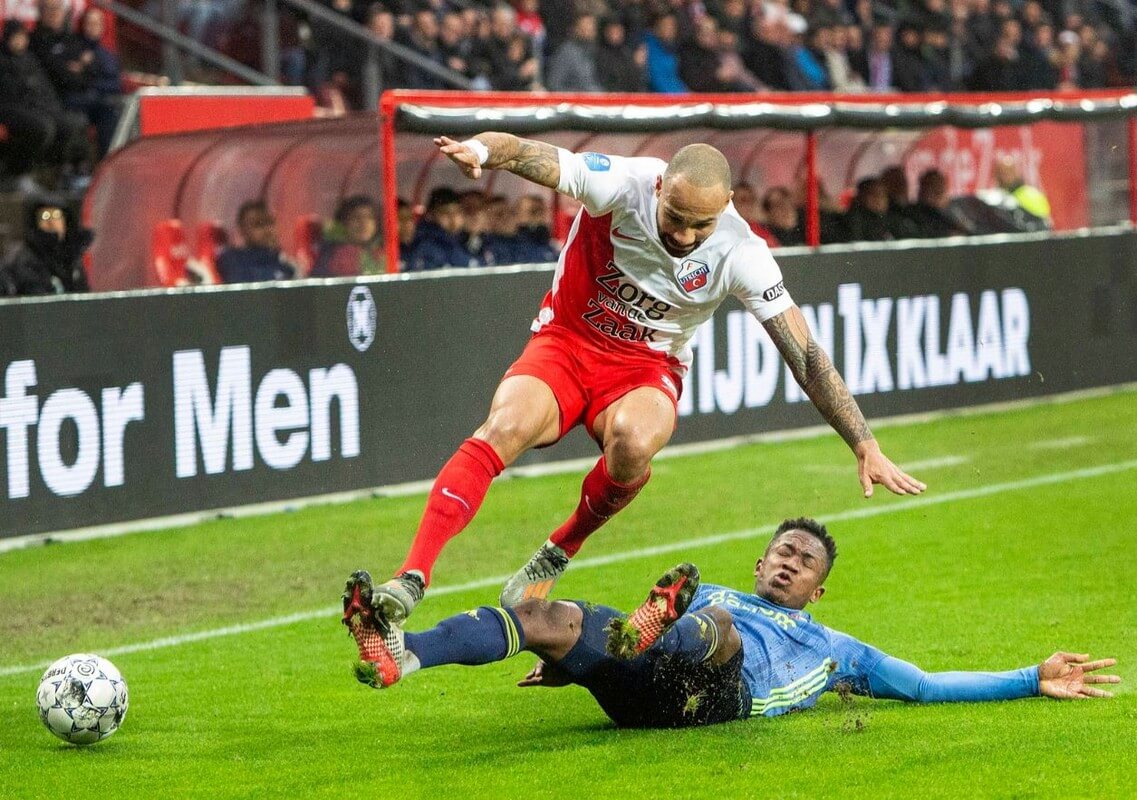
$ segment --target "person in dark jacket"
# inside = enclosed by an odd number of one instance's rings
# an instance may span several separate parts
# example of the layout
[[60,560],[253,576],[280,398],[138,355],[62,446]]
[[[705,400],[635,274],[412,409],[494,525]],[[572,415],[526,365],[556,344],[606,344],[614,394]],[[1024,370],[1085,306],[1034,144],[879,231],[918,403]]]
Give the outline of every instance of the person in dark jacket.
[[647,82],[645,68],[647,61],[646,45],[641,44],[633,48],[627,41],[627,30],[623,22],[617,18],[608,18],[601,24],[601,35],[596,55],[596,71],[606,92],[647,92]]
[[892,54],[893,70],[893,84],[900,92],[923,92],[929,88],[928,69],[921,51],[923,32],[915,22],[907,21],[900,25],[897,31],[897,42]]
[[0,49],[0,107],[10,107],[22,113],[28,122],[34,122],[44,138],[41,153],[46,162],[54,164],[78,164],[88,156],[83,134],[87,122],[82,116],[64,109],[52,83],[34,55],[28,51],[29,37],[22,24],[15,20],[9,20],[3,24],[3,45]]
[[289,279],[295,277],[296,269],[281,251],[275,220],[264,201],[254,200],[241,204],[237,216],[237,225],[243,246],[226,248],[217,258],[217,269],[224,283],[238,283]]
[[90,231],[79,227],[72,218],[65,204],[51,199],[40,199],[29,204],[26,209],[25,232],[24,241],[11,252],[0,267],[0,296],[45,295],[88,291],[88,284],[81,257],[94,238]]
[[866,241],[888,241],[896,238],[889,228],[887,214],[889,206],[888,195],[883,183],[877,178],[865,178],[858,182],[857,191],[848,211],[844,214],[845,234],[846,240],[851,242]]
[[451,267],[467,267],[477,265],[477,260],[462,243],[461,236],[463,217],[459,196],[453,189],[442,187],[433,190],[428,200],[426,211],[417,228],[415,238],[405,258],[405,270],[410,271],[420,271]]
[[938,170],[932,169],[923,173],[920,178],[917,202],[908,208],[908,216],[916,225],[918,238],[938,238],[968,234],[968,230],[948,212],[951,200],[946,177]]
[[84,114],[97,131],[99,158],[107,154],[120,114],[121,90],[121,68],[117,56],[101,44],[105,26],[105,14],[101,9],[91,7],[82,15],[79,32],[71,41],[84,68],[78,75],[76,85],[63,92],[63,102],[67,108]]

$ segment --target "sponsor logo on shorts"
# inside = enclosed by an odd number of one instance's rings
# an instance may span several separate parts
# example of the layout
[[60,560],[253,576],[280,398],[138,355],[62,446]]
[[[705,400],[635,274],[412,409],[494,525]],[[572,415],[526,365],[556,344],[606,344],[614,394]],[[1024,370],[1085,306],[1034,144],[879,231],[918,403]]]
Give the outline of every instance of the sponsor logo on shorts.
[[586,166],[590,171],[601,172],[605,172],[609,170],[611,165],[611,160],[606,156],[598,153],[590,152],[585,152],[582,156]]
[[783,295],[785,291],[784,281],[779,281],[777,284],[764,291],[762,294],[763,299],[768,302],[772,301]]
[[709,266],[704,262],[691,259],[682,261],[678,277],[680,283],[684,290],[689,293],[702,289],[707,285],[709,274]]
[[660,379],[665,389],[674,397],[678,398],[678,390],[673,380],[668,375],[663,375]]

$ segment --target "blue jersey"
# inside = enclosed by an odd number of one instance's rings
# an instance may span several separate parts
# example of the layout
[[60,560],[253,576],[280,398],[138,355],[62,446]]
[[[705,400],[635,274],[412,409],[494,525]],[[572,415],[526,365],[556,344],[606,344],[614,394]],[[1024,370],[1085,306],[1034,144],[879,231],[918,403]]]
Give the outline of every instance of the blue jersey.
[[701,585],[687,611],[694,612],[717,605],[730,611],[743,643],[743,675],[752,696],[751,715],[774,716],[813,706],[822,693],[841,685],[858,695],[923,702],[974,701],[1020,698],[1039,694],[1037,667],[998,673],[972,672],[927,673],[854,638],[815,622],[807,612],[778,606],[754,595],[711,584]]

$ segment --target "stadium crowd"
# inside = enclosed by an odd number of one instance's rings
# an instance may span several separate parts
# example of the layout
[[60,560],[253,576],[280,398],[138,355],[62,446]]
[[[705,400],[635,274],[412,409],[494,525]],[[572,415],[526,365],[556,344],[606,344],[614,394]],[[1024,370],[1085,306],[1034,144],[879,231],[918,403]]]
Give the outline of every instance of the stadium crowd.
[[[14,18],[4,20],[0,56],[0,155],[4,182],[27,192],[43,192],[45,182],[47,190],[83,188],[88,180],[93,164],[107,152],[121,110],[122,76],[118,56],[104,45],[105,13],[92,6],[74,19],[67,0],[38,0],[38,19],[31,24]],[[46,172],[33,177],[33,171],[45,168]]]
[[[507,91],[634,92],[742,92],[765,91],[908,92],[1085,89],[1132,85],[1137,79],[1137,6],[1130,0],[629,0],[518,0],[493,4],[448,0],[327,0],[328,5],[369,28],[378,38],[399,43],[469,79],[475,88]],[[327,23],[293,20],[288,72],[306,79],[322,98],[342,92],[349,102],[359,103],[361,45]],[[384,86],[421,89],[449,88],[439,76],[388,54],[381,62]]]

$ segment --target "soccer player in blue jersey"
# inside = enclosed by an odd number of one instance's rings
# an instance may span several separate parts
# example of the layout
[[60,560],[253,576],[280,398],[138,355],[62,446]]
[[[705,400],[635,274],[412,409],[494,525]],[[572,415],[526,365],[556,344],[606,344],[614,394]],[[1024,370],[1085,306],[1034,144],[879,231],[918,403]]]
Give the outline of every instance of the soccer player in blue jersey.
[[813,706],[824,691],[839,690],[875,698],[923,702],[991,701],[1038,696],[1079,699],[1112,696],[1096,685],[1119,683],[1119,676],[1096,673],[1117,663],[1111,658],[1091,661],[1088,654],[1058,652],[1040,664],[1005,672],[928,672],[813,620],[803,608],[819,599],[838,551],[823,524],[802,518],[782,522],[756,566],[753,594],[713,585],[701,585],[694,565],[681,564],[663,576],[640,607],[628,617],[611,608],[576,602],[529,600],[511,608],[483,607],[448,619],[422,633],[404,633],[397,625],[380,630],[370,602],[370,578],[358,572],[349,582],[344,597],[345,621],[365,656],[356,673],[362,682],[387,687],[415,670],[446,664],[482,664],[501,660],[527,649],[542,659],[519,686],[579,684],[589,690],[612,720],[621,726],[674,727],[715,723],[755,716],[774,716]]

